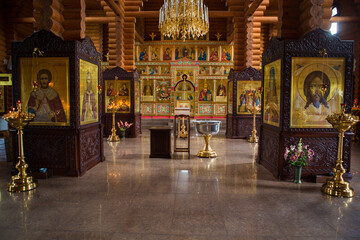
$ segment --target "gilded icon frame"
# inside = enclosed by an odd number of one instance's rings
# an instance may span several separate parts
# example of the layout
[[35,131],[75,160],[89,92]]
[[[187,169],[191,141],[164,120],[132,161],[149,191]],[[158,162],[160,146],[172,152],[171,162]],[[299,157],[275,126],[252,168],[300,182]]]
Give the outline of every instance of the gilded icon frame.
[[80,102],[80,125],[83,125],[98,122],[99,120],[99,109],[98,78],[98,65],[88,62],[84,60],[80,59],[79,67],[80,71],[80,98],[79,96]]
[[281,59],[279,59],[265,65],[264,68],[264,95],[263,103],[264,101],[263,114],[263,123],[271,125],[278,127],[280,126],[280,120],[281,112],[280,114],[281,104],[281,98],[280,100],[281,94]]
[[[106,113],[112,113],[112,111],[108,109],[109,104],[113,101],[115,101],[115,103],[121,107],[121,104],[123,110],[119,110],[120,108],[115,112],[120,113],[130,113],[131,109],[131,84],[130,80],[119,80],[115,79],[113,80],[105,80],[105,109]],[[110,86],[113,85],[116,89],[116,94],[112,96],[107,96],[107,92],[109,91],[109,86]],[[120,89],[124,87],[124,90]]]
[[[46,126],[70,126],[70,96],[69,87],[70,89],[69,80],[69,58],[65,57],[41,57],[37,58],[23,57],[19,60],[20,64],[20,84],[21,100],[24,104],[23,105],[29,112],[36,113],[39,108],[43,110],[45,105],[51,105],[51,112],[36,116],[34,120],[29,125]],[[48,76],[49,80],[47,88],[42,88],[41,82],[38,78],[38,73],[40,78],[44,74]],[[42,104],[45,95],[51,100],[48,103]],[[43,89],[48,89],[44,95]],[[43,111],[48,111],[48,109]]]
[[[250,98],[259,108],[261,105],[261,96],[258,90],[261,86],[261,81],[244,80],[239,80],[238,79],[237,84],[236,111],[237,114],[250,114],[252,113],[248,110]],[[251,94],[255,94],[252,97]],[[249,106],[252,106],[251,102]]]
[[344,100],[345,66],[345,58],[310,57],[292,57],[292,64],[291,87],[291,93],[290,128],[332,128],[332,125],[325,120],[327,116],[341,111],[341,104]]

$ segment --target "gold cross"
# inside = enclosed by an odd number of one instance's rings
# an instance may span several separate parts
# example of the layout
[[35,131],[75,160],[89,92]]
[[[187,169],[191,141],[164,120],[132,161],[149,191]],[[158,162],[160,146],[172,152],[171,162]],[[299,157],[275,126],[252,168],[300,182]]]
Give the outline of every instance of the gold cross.
[[217,33],[215,36],[216,36],[218,41],[219,41],[221,36],[223,35],[218,32]]
[[148,35],[152,38],[152,42],[153,41],[156,35],[156,33],[155,35],[153,31],[151,34]]

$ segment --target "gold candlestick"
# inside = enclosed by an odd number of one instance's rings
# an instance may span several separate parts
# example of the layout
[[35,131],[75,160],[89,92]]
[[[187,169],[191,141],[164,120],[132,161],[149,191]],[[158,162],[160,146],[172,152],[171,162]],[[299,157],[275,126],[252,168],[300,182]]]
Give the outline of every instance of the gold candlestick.
[[111,130],[112,134],[108,137],[107,141],[114,142],[120,141],[119,135],[118,137],[116,134],[115,117],[115,113],[118,108],[117,103],[116,105],[114,101],[108,106],[108,109],[112,110],[112,128]]
[[34,119],[35,115],[31,113],[27,113],[22,110],[22,105],[19,100],[17,103],[17,111],[14,110],[9,112],[10,113],[4,115],[4,119],[13,127],[17,129],[18,141],[19,156],[18,157],[19,161],[16,165],[16,169],[18,170],[18,174],[16,176],[12,176],[11,182],[8,186],[8,191],[13,192],[20,192],[32,190],[36,188],[37,184],[33,182],[32,176],[27,176],[26,170],[28,166],[25,161],[23,145],[23,128],[27,125]]
[[341,109],[343,113],[339,114],[335,113],[331,115],[326,117],[326,119],[335,129],[339,131],[339,138],[338,145],[337,160],[335,168],[333,169],[335,176],[330,179],[322,186],[321,191],[329,195],[340,197],[353,197],[354,193],[354,189],[350,188],[350,183],[344,180],[342,176],[346,171],[342,165],[343,159],[343,143],[344,133],[351,128],[351,126],[359,121],[357,117],[350,114],[345,114],[345,105],[342,105]]
[[253,107],[249,108],[250,113],[253,115],[253,128],[251,132],[252,133],[249,139],[248,140],[249,142],[254,143],[258,143],[259,138],[255,135],[257,135],[256,124],[256,115],[260,110],[261,108],[255,105]]

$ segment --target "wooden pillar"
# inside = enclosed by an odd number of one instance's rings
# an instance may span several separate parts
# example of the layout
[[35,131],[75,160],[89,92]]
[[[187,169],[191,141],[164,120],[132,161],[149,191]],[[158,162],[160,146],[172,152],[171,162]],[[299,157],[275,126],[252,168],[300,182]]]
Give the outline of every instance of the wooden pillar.
[[330,28],[331,23],[330,22],[331,14],[332,12],[331,7],[333,3],[333,0],[302,0],[300,4],[300,9],[301,13],[300,18],[302,35],[317,28],[322,28],[326,30]]
[[136,18],[132,16],[134,15],[132,13],[140,11],[140,7],[142,3],[143,2],[137,2],[137,3],[132,0],[125,0],[125,9],[124,34],[124,69],[128,71],[133,71],[135,68],[135,36],[136,28],[135,30]]
[[270,3],[270,1],[266,0],[264,0],[258,7],[254,12],[253,17],[250,18],[252,22],[252,55],[251,66],[258,70],[260,69],[261,63],[261,56],[263,52],[263,50],[261,47],[261,43],[262,25],[265,24],[261,21],[266,21],[266,18],[263,18],[264,14],[267,8]]
[[5,25],[4,10],[4,6],[3,2],[0,2],[0,72],[5,72],[6,70],[4,64],[4,59],[6,59],[6,46],[5,31]]
[[278,38],[291,39],[296,39],[300,37],[301,35],[301,30],[297,27],[301,25],[299,19],[300,13],[299,9],[300,3],[301,0],[278,0],[278,5],[279,9],[278,14],[278,23],[277,36]]
[[[123,1],[120,1],[120,6],[119,4],[120,12],[116,13],[108,6],[106,2],[102,0],[101,4],[105,12],[106,16],[111,18],[107,25],[107,29],[104,29],[104,51],[105,54],[109,53],[109,64],[110,68],[114,68],[114,67],[118,66],[123,68],[123,29],[124,16],[123,5]],[[106,48],[105,46],[106,42]]]
[[246,52],[246,67],[252,67],[253,65],[252,60],[253,62],[253,39],[253,30],[254,32],[253,26],[253,22],[251,21],[246,23],[247,28],[246,29],[246,47],[247,45]]
[[63,24],[64,18],[62,13],[64,9],[63,4],[62,6],[61,0],[33,0],[33,14],[35,21],[33,25],[36,31],[43,29],[53,32],[56,36],[62,37],[64,30]]
[[64,40],[77,40],[85,38],[86,25],[85,22],[86,12],[85,14],[86,7],[85,0],[62,0],[64,8],[63,14],[64,20],[63,25],[64,29],[63,36]]
[[245,11],[244,4],[245,0],[240,0],[238,1],[228,1],[227,4],[229,6],[229,10],[234,13],[235,17],[233,19],[234,30],[233,31],[234,53],[233,62],[234,60],[234,69],[235,71],[239,71],[246,68],[246,63],[247,41],[247,34],[245,34],[247,31],[247,27],[244,16]]
[[87,23],[86,26],[86,32],[85,30],[86,36],[90,37],[94,44],[98,52],[99,52],[102,58],[103,54],[103,24],[95,23]]

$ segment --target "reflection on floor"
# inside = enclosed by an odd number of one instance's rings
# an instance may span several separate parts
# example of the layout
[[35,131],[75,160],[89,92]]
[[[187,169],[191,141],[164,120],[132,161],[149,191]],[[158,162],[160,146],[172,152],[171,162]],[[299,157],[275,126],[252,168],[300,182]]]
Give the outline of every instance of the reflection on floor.
[[321,184],[304,182],[301,186],[290,182],[277,181],[267,170],[255,163],[256,145],[250,144],[243,140],[226,139],[221,134],[211,140],[212,146],[218,153],[217,159],[201,159],[194,156],[203,145],[203,139],[199,137],[192,138],[191,151],[192,155],[189,160],[185,154],[178,154],[172,159],[149,159],[150,137],[144,136],[134,139],[126,139],[116,144],[105,143],[106,161],[93,168],[81,178],[55,177],[39,181],[39,187],[35,192],[10,194],[6,190],[10,177],[10,163],[0,161],[0,239],[103,239],[178,240],[183,239],[204,240],[267,239],[353,239],[360,236],[360,178],[358,173],[360,168],[360,143],[354,144],[352,156],[352,171],[354,175],[351,185],[355,190],[355,197],[351,199],[332,198],[322,194],[320,190]]

